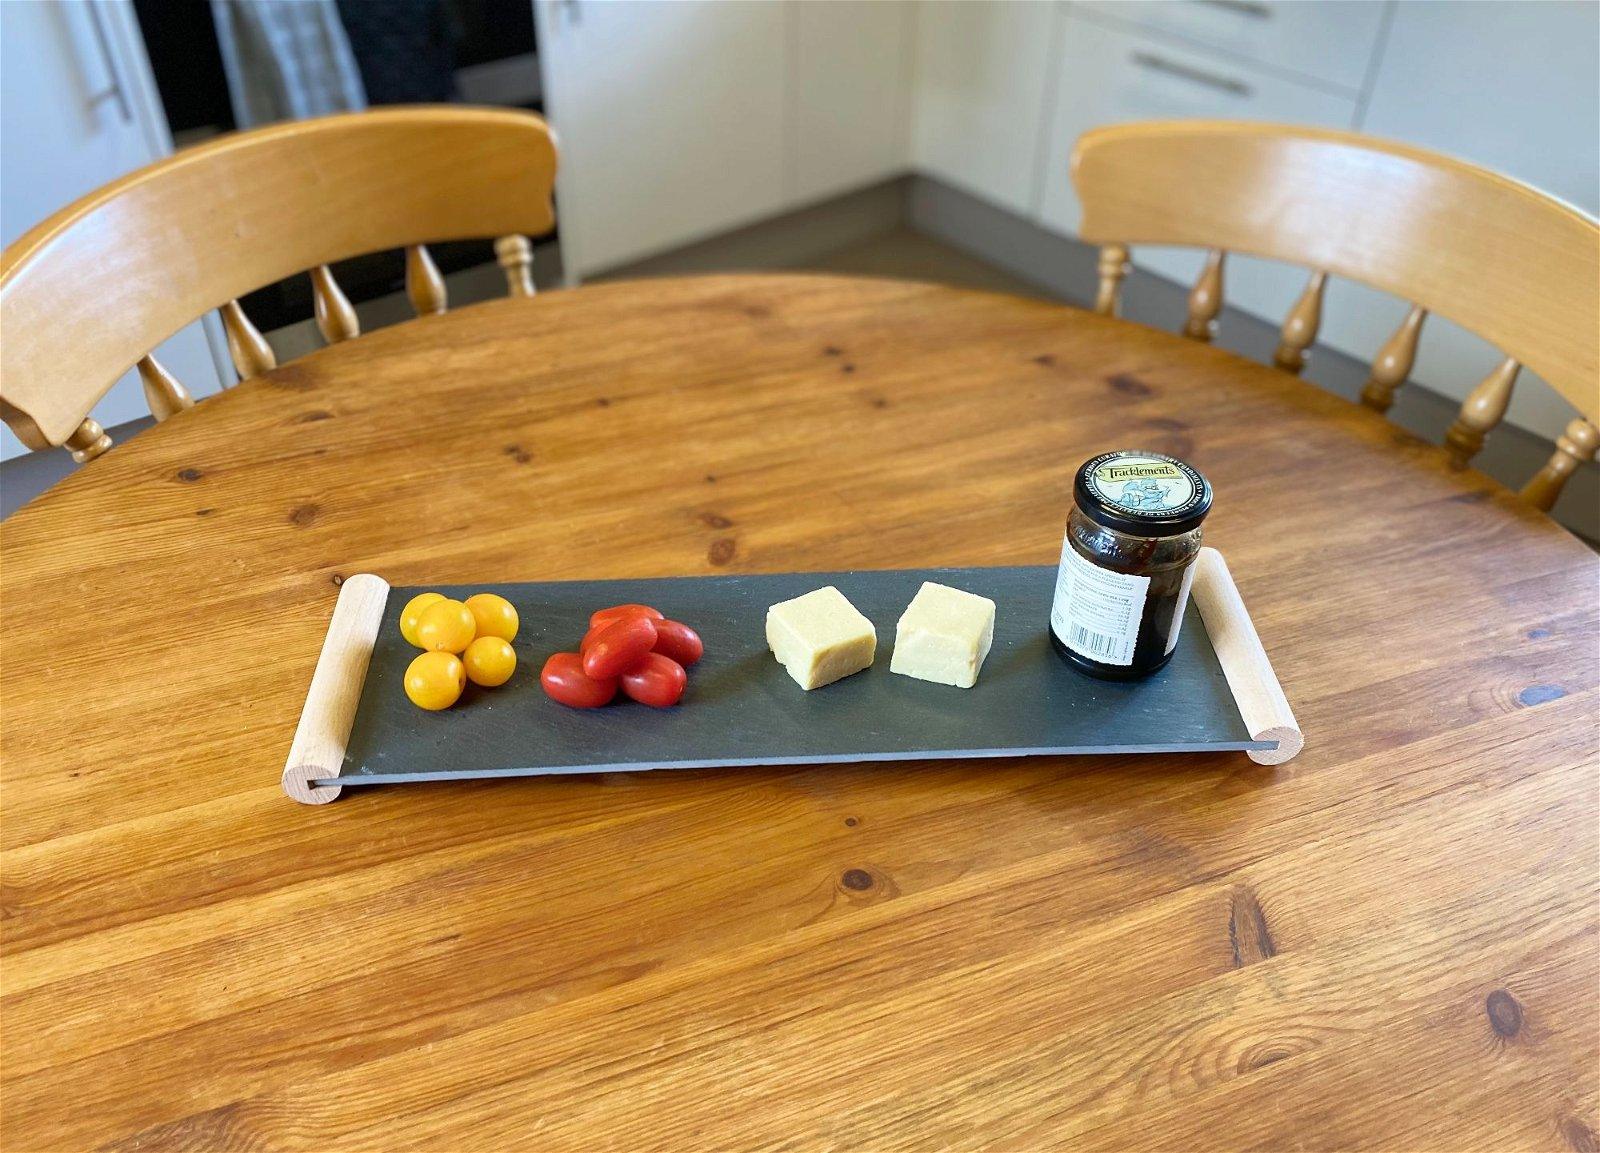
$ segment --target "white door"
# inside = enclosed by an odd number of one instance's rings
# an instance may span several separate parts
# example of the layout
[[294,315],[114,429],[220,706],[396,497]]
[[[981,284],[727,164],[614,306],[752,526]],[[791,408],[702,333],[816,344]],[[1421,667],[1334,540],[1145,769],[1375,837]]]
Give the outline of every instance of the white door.
[[[130,3],[64,3],[0,0],[0,243],[8,245],[36,223],[85,194],[171,150]],[[217,391],[220,383],[214,347],[198,321],[159,346],[155,355],[197,396]],[[135,373],[129,371],[102,400],[92,415],[108,428],[149,414]],[[0,436],[0,458],[9,458],[27,451],[7,428]]]
[[583,276],[705,238],[777,213],[785,206],[784,106],[786,75],[785,5],[744,0],[684,0],[668,3],[628,0],[539,0],[535,6],[548,115],[561,149],[557,191],[563,258],[569,276]]
[[917,14],[915,79],[916,91],[910,150],[914,168],[1023,216],[1036,211],[1039,191],[1041,131],[1050,65],[1052,29],[1060,15],[1055,4],[997,0],[942,0],[921,5]]

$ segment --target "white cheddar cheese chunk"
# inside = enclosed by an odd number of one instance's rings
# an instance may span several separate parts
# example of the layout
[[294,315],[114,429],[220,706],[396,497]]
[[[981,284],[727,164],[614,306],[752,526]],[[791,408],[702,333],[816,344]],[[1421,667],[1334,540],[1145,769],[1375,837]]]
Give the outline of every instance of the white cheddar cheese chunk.
[[996,607],[991,599],[933,582],[924,582],[897,624],[895,645],[890,666],[892,672],[936,683],[964,688],[972,688],[992,644]]
[[835,586],[825,586],[799,597],[769,607],[766,620],[766,637],[773,654],[802,689],[809,690],[823,686],[872,666],[876,650],[876,633],[873,625]]

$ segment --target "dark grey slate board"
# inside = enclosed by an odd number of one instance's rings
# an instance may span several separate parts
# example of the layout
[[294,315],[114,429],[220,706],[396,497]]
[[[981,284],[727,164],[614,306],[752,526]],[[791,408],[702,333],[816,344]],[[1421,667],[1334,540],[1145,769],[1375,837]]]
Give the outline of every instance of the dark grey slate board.
[[[1215,751],[1273,747],[1250,739],[1196,608],[1191,601],[1173,661],[1153,677],[1138,683],[1100,682],[1071,669],[1049,646],[1046,623],[1056,570],[1053,566],[813,573],[668,579],[436,586],[453,598],[487,590],[507,597],[519,609],[518,670],[507,685],[485,690],[469,684],[457,706],[434,714],[413,707],[403,693],[402,674],[416,652],[399,634],[398,615],[419,588],[392,588],[337,784],[352,785],[605,771],[1047,754]],[[698,629],[707,647],[679,706],[657,711],[624,699],[598,710],[572,710],[546,698],[537,673],[551,652],[575,649],[593,609],[624,602],[646,602]],[[997,603],[995,641],[976,687],[966,691],[892,674],[888,669],[897,619],[925,579],[989,596]],[[873,668],[821,689],[804,693],[777,664],[764,643],[766,607],[827,584],[834,584],[878,627],[878,655]]]

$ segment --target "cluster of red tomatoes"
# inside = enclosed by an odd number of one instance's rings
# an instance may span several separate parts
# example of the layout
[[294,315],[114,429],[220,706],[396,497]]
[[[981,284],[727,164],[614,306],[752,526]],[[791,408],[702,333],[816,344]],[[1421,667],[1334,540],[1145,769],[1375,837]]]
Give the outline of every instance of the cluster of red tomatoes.
[[660,611],[647,605],[627,604],[601,609],[592,614],[579,651],[552,654],[541,671],[541,686],[551,699],[574,708],[595,708],[611,703],[619,691],[630,699],[654,707],[668,707],[680,701],[687,683],[686,667],[700,660],[705,647],[696,631],[683,623],[666,619]]

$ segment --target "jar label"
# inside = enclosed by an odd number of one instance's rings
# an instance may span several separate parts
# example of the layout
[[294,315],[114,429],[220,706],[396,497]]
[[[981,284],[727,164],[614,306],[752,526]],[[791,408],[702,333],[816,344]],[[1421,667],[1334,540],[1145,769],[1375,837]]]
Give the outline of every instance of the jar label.
[[1194,502],[1199,492],[1198,478],[1192,471],[1167,458],[1118,453],[1094,467],[1086,479],[1090,489],[1098,499],[1127,513],[1160,516],[1182,509]]
[[1131,665],[1151,577],[1119,573],[1100,568],[1078,554],[1069,543],[1064,543],[1050,620],[1057,639],[1084,658],[1110,665]]

